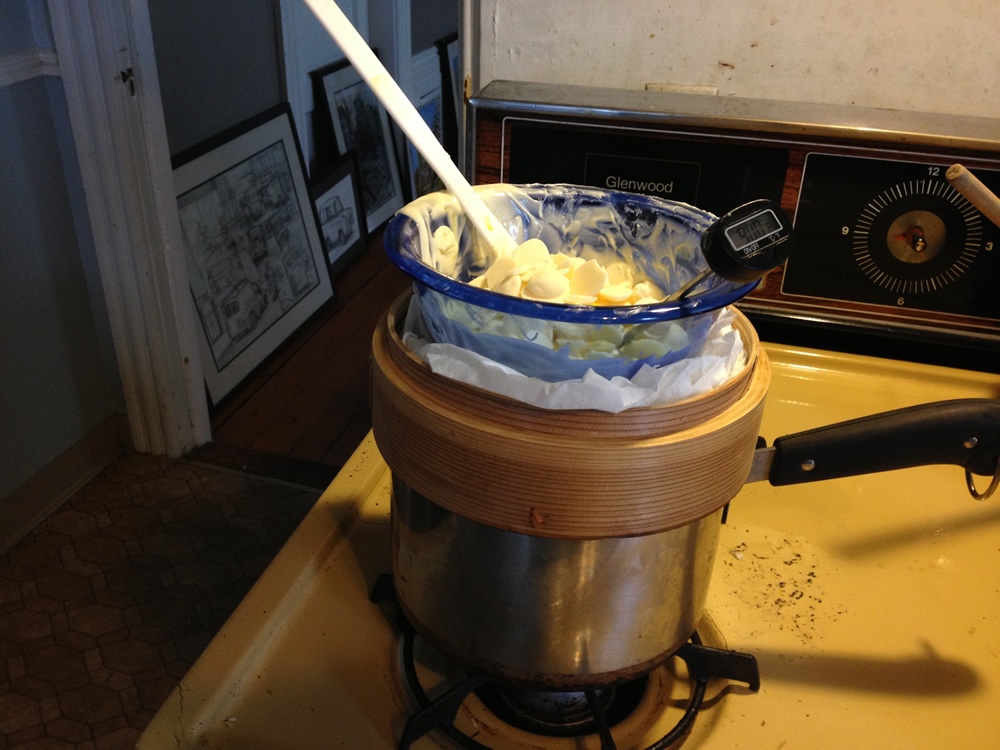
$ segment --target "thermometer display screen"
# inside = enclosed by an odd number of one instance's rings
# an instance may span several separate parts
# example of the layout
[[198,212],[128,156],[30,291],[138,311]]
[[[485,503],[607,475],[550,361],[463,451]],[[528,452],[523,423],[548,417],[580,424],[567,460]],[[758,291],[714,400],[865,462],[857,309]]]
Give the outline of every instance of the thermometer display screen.
[[782,230],[782,226],[772,210],[767,209],[740,221],[725,228],[725,235],[735,251],[740,252],[757,243],[761,240]]

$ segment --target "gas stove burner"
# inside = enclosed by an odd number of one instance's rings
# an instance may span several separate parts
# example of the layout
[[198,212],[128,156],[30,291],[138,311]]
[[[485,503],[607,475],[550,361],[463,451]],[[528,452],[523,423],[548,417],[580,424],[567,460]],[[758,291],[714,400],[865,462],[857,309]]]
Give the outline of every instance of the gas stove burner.
[[[399,740],[398,750],[409,750],[413,743],[434,730],[438,730],[459,746],[476,750],[492,750],[454,725],[458,712],[473,694],[486,710],[499,721],[537,737],[570,738],[598,737],[601,750],[618,750],[612,729],[627,719],[645,698],[651,680],[649,674],[619,684],[590,687],[580,691],[546,690],[500,683],[482,671],[465,668],[463,677],[431,699],[421,682],[415,648],[419,635],[399,612],[398,621],[401,633],[403,681],[420,706],[408,717]],[[743,683],[753,691],[759,690],[760,683],[756,660],[752,655],[705,646],[697,631],[674,655],[685,663],[692,688],[686,707],[674,726],[645,750],[665,750],[681,739],[691,728],[704,700],[709,679],[721,678]],[[371,591],[371,601],[395,602],[395,593],[390,574],[379,577]]]
[[[476,672],[434,700],[429,698],[420,683],[413,655],[416,632],[409,626],[403,628],[404,674],[407,685],[422,707],[407,719],[398,749],[408,750],[415,741],[437,728],[464,749],[491,750],[453,725],[458,708],[474,692],[499,719],[528,732],[548,737],[583,737],[594,734],[599,736],[602,750],[616,750],[617,746],[611,729],[637,705],[646,689],[647,677],[641,677],[623,685],[606,688],[589,688],[579,693],[558,692],[505,687],[491,681],[487,675]],[[691,675],[692,693],[683,715],[673,728],[646,750],[666,750],[689,731],[702,704],[709,678],[724,677],[745,682],[752,690],[759,690],[759,679],[754,656],[704,647],[697,633],[675,654],[686,662]]]
[[624,684],[569,692],[510,687],[488,682],[475,691],[488,709],[506,723],[532,733],[556,737],[578,737],[601,732],[602,724],[597,717],[603,715],[607,726],[613,726],[630,714],[639,704],[647,687],[648,677],[643,676]]

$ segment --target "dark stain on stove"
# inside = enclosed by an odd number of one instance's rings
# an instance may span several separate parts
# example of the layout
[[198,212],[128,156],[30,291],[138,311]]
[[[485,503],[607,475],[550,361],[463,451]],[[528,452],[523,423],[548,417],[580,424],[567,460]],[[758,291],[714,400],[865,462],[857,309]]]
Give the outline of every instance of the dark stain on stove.
[[[730,547],[723,561],[733,574],[731,583],[738,598],[774,621],[773,625],[779,629],[791,628],[803,642],[814,638],[817,616],[816,607],[823,604],[823,595],[817,583],[816,565],[810,561],[809,548],[805,543],[763,530],[745,529],[748,539]],[[827,619],[832,615],[824,612],[823,617]]]

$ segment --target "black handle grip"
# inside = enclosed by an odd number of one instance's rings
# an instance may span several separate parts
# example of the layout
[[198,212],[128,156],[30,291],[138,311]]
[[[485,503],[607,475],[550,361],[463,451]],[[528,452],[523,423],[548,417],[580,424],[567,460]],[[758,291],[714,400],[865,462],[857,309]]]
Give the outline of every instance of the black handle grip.
[[938,402],[881,413],[779,438],[774,441],[775,454],[768,479],[775,486],[823,480],[932,464],[957,464],[978,475],[992,476],[996,470],[1000,447],[1000,401],[987,399],[964,399]]

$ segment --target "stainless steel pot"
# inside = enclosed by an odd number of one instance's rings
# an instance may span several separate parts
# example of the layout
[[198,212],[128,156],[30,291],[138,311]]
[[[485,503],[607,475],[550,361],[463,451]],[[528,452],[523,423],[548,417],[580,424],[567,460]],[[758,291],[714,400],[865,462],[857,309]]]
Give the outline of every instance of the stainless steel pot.
[[509,682],[564,689],[603,685],[645,673],[666,659],[691,636],[703,611],[719,537],[721,509],[691,524],[660,533],[632,537],[583,540],[555,539],[506,531],[464,518],[439,506],[394,477],[392,511],[393,567],[397,597],[410,622],[439,649],[464,664],[475,666]]

